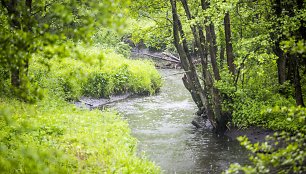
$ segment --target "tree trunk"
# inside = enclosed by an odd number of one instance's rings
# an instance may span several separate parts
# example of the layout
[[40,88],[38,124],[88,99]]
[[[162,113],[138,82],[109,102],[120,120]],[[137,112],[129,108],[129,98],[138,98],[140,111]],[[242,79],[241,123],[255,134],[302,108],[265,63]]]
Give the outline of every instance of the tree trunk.
[[274,46],[273,50],[277,57],[278,57],[277,61],[278,77],[279,84],[282,84],[288,79],[286,73],[286,56],[285,54],[281,49],[279,45],[279,40],[277,40],[274,45]]
[[[206,36],[207,43],[209,47],[209,49],[210,57],[214,74],[214,76],[216,80],[220,80],[221,79],[217,63],[216,59],[217,55],[216,37],[216,36],[213,23],[211,23],[207,26],[205,26]],[[208,2],[205,0],[201,0],[201,6],[204,11],[209,7],[209,2]],[[209,19],[207,16],[206,19],[204,21],[205,24]]]
[[298,58],[294,56],[293,57],[293,61],[292,59],[293,63],[293,79],[295,91],[295,95],[296,105],[299,106],[305,107],[305,105],[303,99],[301,84],[300,82],[301,78],[299,72],[299,67]]
[[[25,12],[27,13],[22,14],[19,12],[18,3],[22,3],[20,1],[16,0],[12,0],[8,1],[1,1],[1,3],[6,9],[10,18],[10,25],[13,29],[18,30],[22,30],[30,32],[32,31],[31,17],[32,7],[32,0],[25,0],[26,9]],[[29,57],[23,57],[19,58],[17,63],[11,67],[10,74],[11,72],[11,84],[15,87],[20,88],[21,84],[22,85],[23,81],[22,79],[24,75],[26,76],[28,72],[29,61]],[[28,47],[29,46],[25,45],[25,51],[27,51]],[[24,23],[24,27],[21,26],[22,21]]]
[[223,44],[221,44],[220,53],[220,67],[223,67],[225,55],[225,48]]
[[[205,101],[202,88],[197,75],[195,67],[192,62],[193,62],[188,49],[187,43],[183,29],[177,13],[176,4],[176,0],[170,0],[171,5],[172,9],[173,23],[173,29],[174,43],[177,50],[180,56],[182,65],[186,73],[186,78],[183,79],[184,83],[187,84],[188,88],[187,89],[189,90],[199,109],[202,110],[204,105],[204,101]],[[181,39],[179,38],[182,38],[182,44],[184,45],[181,45]]]
[[[229,120],[225,116],[222,111],[222,107],[221,102],[222,101],[219,90],[213,86],[213,82],[212,78],[211,78],[206,81],[210,83],[208,86],[210,93],[212,97],[212,104],[214,112],[215,128],[216,132],[221,133],[221,134],[225,132],[226,128],[227,120]],[[216,54],[217,56],[216,41],[216,37],[213,23],[210,23],[210,25],[205,27],[206,33],[206,51],[209,47],[210,56],[214,74],[215,80],[220,80],[221,78],[219,73],[219,69],[217,63]],[[202,9],[205,10],[209,7],[209,3],[204,0],[201,0]],[[208,68],[207,66],[201,66],[205,68],[202,70],[206,73],[209,73]],[[206,18],[204,22],[208,22],[209,18]],[[204,34],[203,36],[200,36],[200,38],[204,38]],[[203,63],[207,65],[207,63],[203,62]]]
[[214,44],[212,33],[211,29],[213,29],[209,26],[207,26],[205,27],[206,31],[206,38],[208,42],[209,48],[210,57],[212,65],[212,67],[214,74],[214,78],[217,80],[221,80],[221,79],[217,63],[216,57],[217,53],[216,55],[216,50]]
[[229,71],[233,74],[235,74],[235,70],[234,59],[233,50],[231,40],[231,34],[230,21],[230,17],[229,12],[227,12],[225,13],[224,22],[224,29],[225,33],[226,47],[227,63]]
[[[198,52],[199,55],[201,59],[201,62],[203,70],[203,76],[204,88],[202,92],[204,94],[203,103],[206,113],[203,115],[207,115],[207,117],[210,121],[212,125],[216,128],[215,120],[214,119],[214,113],[212,108],[212,103],[209,99],[211,95],[209,94],[209,90],[207,86],[212,86],[212,80],[208,78],[210,73],[208,70],[207,61],[207,54],[205,54],[205,49],[204,47],[205,43],[205,39],[203,33],[202,28],[197,25],[191,25],[190,27],[193,35]],[[190,20],[193,18],[190,12],[187,2],[187,0],[181,0],[182,3],[188,20]],[[202,37],[202,42],[201,39],[201,35]]]
[[11,71],[11,84],[15,87],[20,87],[21,83],[20,76],[20,70],[17,68],[12,68]]
[[215,129],[217,128],[217,125],[215,119],[215,115],[213,109],[213,103],[210,99],[212,98],[211,92],[212,94],[213,83],[212,76],[208,69],[208,46],[204,35],[203,30],[200,26],[199,28],[199,36],[202,54],[201,59],[202,69],[202,73],[204,84],[205,95],[206,99],[207,99],[205,104],[206,108],[206,113],[209,120]]
[[[272,40],[276,40],[275,41],[273,48],[273,51],[276,55],[278,57],[277,62],[278,74],[278,78],[279,84],[283,84],[287,79],[291,79],[286,75],[286,67],[287,69],[286,62],[286,56],[282,49],[280,47],[280,43],[282,36],[278,36],[276,35],[280,33],[271,33],[272,37]],[[273,8],[274,10],[274,12],[277,18],[281,18],[282,9],[281,0],[275,0]],[[275,22],[273,27],[277,27],[280,25],[282,25],[278,22]],[[288,71],[288,75],[292,71],[290,70]],[[288,68],[290,69],[290,67]]]

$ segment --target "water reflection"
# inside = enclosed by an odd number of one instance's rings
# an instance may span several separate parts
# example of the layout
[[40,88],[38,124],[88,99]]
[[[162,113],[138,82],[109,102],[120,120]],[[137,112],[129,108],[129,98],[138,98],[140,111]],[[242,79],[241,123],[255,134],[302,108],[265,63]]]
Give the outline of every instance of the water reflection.
[[167,173],[220,173],[228,167],[229,163],[238,162],[243,163],[247,158],[246,151],[239,146],[237,142],[233,141],[229,141],[226,137],[219,137],[208,130],[196,130],[190,123],[195,116],[196,107],[191,98],[188,92],[183,85],[181,78],[182,74],[177,74],[179,70],[160,70],[166,79],[163,87],[158,95],[140,98],[133,98],[110,105],[117,109],[128,121],[132,130],[133,135],[139,140],[139,153],[145,152],[146,156],[160,166]]

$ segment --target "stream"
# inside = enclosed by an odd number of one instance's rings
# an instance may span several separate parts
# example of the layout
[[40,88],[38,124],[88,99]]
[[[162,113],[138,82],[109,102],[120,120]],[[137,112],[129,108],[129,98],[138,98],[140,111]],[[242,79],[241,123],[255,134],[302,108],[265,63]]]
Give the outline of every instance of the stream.
[[248,158],[247,152],[241,147],[237,141],[230,140],[226,137],[220,137],[213,133],[208,128],[200,129],[196,129],[190,122],[197,117],[194,113],[198,110],[193,102],[189,93],[185,88],[181,79],[182,75],[180,70],[174,70],[168,69],[166,70],[159,70],[165,80],[160,92],[156,95],[145,97],[131,98],[110,104],[109,106],[116,109],[128,122],[132,131],[132,135],[138,139],[138,146],[140,155],[144,153],[147,158],[159,165],[165,174],[172,173],[182,174],[189,173],[196,174],[201,173],[205,174],[210,173],[220,173],[228,168],[229,164],[237,162],[243,164]]

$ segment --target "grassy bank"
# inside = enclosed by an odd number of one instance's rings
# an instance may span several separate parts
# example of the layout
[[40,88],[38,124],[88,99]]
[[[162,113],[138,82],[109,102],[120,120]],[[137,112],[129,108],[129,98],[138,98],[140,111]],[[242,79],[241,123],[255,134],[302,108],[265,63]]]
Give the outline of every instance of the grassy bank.
[[[44,98],[33,104],[19,100],[8,94],[9,81],[8,77],[1,77],[2,86],[1,90],[0,107],[0,173],[157,173],[161,171],[153,163],[141,157],[136,156],[137,142],[131,135],[127,122],[122,120],[119,115],[112,111],[104,111],[96,110],[90,111],[78,108],[66,101],[77,99],[83,95],[94,97],[106,97],[110,95],[127,92],[153,94],[158,90],[161,84],[160,76],[150,62],[144,62],[125,59],[111,51],[103,50],[96,48],[80,48],[78,58],[71,56],[64,58],[56,58],[47,61],[38,56],[32,58],[29,70],[30,83],[35,87],[25,93],[30,96],[34,90],[38,93],[44,93]],[[100,54],[101,50],[106,54]]]
[[133,60],[127,59],[111,50],[104,50],[98,47],[83,48],[82,47],[78,49],[79,53],[66,58],[55,58],[46,62],[45,59],[38,57],[33,58],[31,64],[30,73],[33,78],[33,81],[38,83],[42,88],[51,90],[52,93],[67,100],[74,100],[83,95],[93,97],[107,97],[111,95],[119,94],[127,92],[145,94],[153,94],[158,91],[161,86],[161,80],[160,76],[150,61]]

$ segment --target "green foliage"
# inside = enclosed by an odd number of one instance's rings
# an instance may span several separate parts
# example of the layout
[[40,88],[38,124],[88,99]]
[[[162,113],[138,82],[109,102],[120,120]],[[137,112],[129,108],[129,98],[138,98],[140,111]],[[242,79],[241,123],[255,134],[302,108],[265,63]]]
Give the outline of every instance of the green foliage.
[[172,46],[172,41],[171,34],[172,30],[166,26],[168,25],[167,21],[161,21],[163,20],[157,21],[152,21],[151,19],[143,18],[143,17],[137,20],[129,20],[130,25],[131,23],[131,28],[130,28],[132,36],[132,40],[136,43],[140,43],[138,42],[143,41],[146,46],[152,48],[154,48],[158,50],[164,50],[167,48]]
[[[285,108],[287,107],[280,108],[276,108],[272,109],[267,113],[281,115],[281,116],[276,118],[280,118],[284,115],[288,117],[283,119],[287,120],[286,123],[292,123],[299,126],[294,133],[285,132],[279,133],[275,133],[273,137],[268,137],[267,142],[261,143],[252,144],[246,137],[239,137],[238,141],[239,140],[243,146],[253,153],[250,158],[252,164],[250,165],[242,166],[238,164],[232,164],[226,173],[246,173],[250,174],[265,173],[305,173],[306,171],[305,162],[306,164],[306,153],[305,151],[306,147],[305,143],[306,139],[306,123],[306,109],[299,107]],[[278,119],[277,122],[281,122]]]
[[[95,97],[106,97],[110,95],[128,92],[153,94],[161,87],[161,78],[151,62],[143,62],[139,60],[129,60],[111,50],[107,50],[96,47],[85,48],[80,46],[73,50],[77,53],[69,52],[65,58],[61,57],[50,59],[43,58],[44,54],[36,54],[31,56],[28,76],[31,84],[40,87],[35,91],[42,91],[45,97],[34,104],[27,103],[10,98],[6,91],[10,91],[10,84],[7,69],[0,69],[1,82],[0,115],[0,172],[5,173],[160,173],[159,168],[144,158],[136,156],[136,139],[131,137],[127,122],[123,121],[120,116],[113,111],[85,110],[68,103],[63,100],[74,100],[84,95]],[[29,86],[26,90],[32,90]],[[28,96],[38,96],[32,94]]]
[[304,125],[305,119],[305,108],[296,107],[292,106],[291,108],[277,106],[272,109],[268,109],[264,110],[261,112],[261,116],[263,120],[266,120],[265,127],[275,130],[282,130],[287,132],[296,133],[305,133],[305,123]]
[[[224,99],[223,105],[224,110],[232,112],[232,120],[233,125],[239,128],[245,128],[249,126],[259,126],[279,130],[286,129],[285,124],[276,126],[277,120],[282,122],[283,117],[278,118],[278,115],[271,115],[267,116],[264,112],[267,108],[271,108],[277,106],[281,107],[285,106],[289,107],[294,105],[294,102],[292,89],[288,83],[281,85],[278,84],[276,73],[276,64],[273,56],[264,54],[250,54],[244,62],[244,68],[241,72],[239,79],[236,79],[225,70],[221,71],[222,79],[216,83],[216,87],[223,93]],[[235,80],[237,80],[237,84],[235,84]],[[283,91],[280,95],[279,91]],[[236,59],[239,61],[239,57]]]
[[106,28],[102,28],[102,27],[93,35],[92,40],[95,45],[99,45],[99,47],[102,47],[106,49],[109,48],[113,49],[119,54],[121,54],[125,56],[125,57],[129,57],[132,49],[130,46],[122,41],[125,36],[129,35],[128,33],[129,31],[127,30],[119,32],[119,31],[112,29]]
[[[32,96],[39,92],[35,91],[35,85],[33,88],[27,73],[30,59],[35,54],[44,54],[43,58],[51,58],[55,56],[64,57],[67,48],[74,48],[75,42],[66,42],[66,40],[90,42],[89,38],[98,26],[102,26],[106,27],[119,29],[123,21],[122,16],[127,13],[126,7],[130,1],[106,0],[102,2],[94,0],[86,1],[65,0],[50,2],[44,0],[38,1],[16,1],[2,0],[0,6],[0,66],[9,71],[12,81],[12,88],[16,95],[24,99],[30,101],[36,100]],[[26,91],[30,88],[34,89],[31,91]]]
[[126,121],[122,121],[120,117],[112,112],[95,110],[91,111],[80,109],[59,99],[55,99],[54,96],[50,98],[46,98],[35,105],[22,102],[13,99],[1,98],[0,103],[0,169],[1,173],[159,173],[159,169],[152,163],[136,156],[136,140],[130,136],[130,130]]
[[126,92],[146,94],[154,94],[161,86],[161,77],[151,62],[147,61],[133,60],[127,59],[111,50],[107,50],[97,47],[86,48],[81,47],[77,48],[79,54],[75,55],[78,59],[72,57],[53,59],[47,62],[38,56],[33,57],[29,71],[30,76],[33,76],[33,83],[37,82],[42,89],[48,89],[52,94],[65,99],[66,100],[75,100],[79,98],[83,95],[99,98],[100,97],[108,97],[111,95],[126,93]]
[[148,61],[132,60],[126,59],[121,56],[114,53],[110,51],[105,55],[105,59],[101,61],[101,64],[94,70],[92,65],[91,68],[91,72],[88,77],[88,81],[83,85],[84,94],[95,97],[108,97],[109,95],[125,93],[125,92],[140,93],[153,94],[158,91],[161,86],[161,78],[157,71],[154,67],[152,63]]

